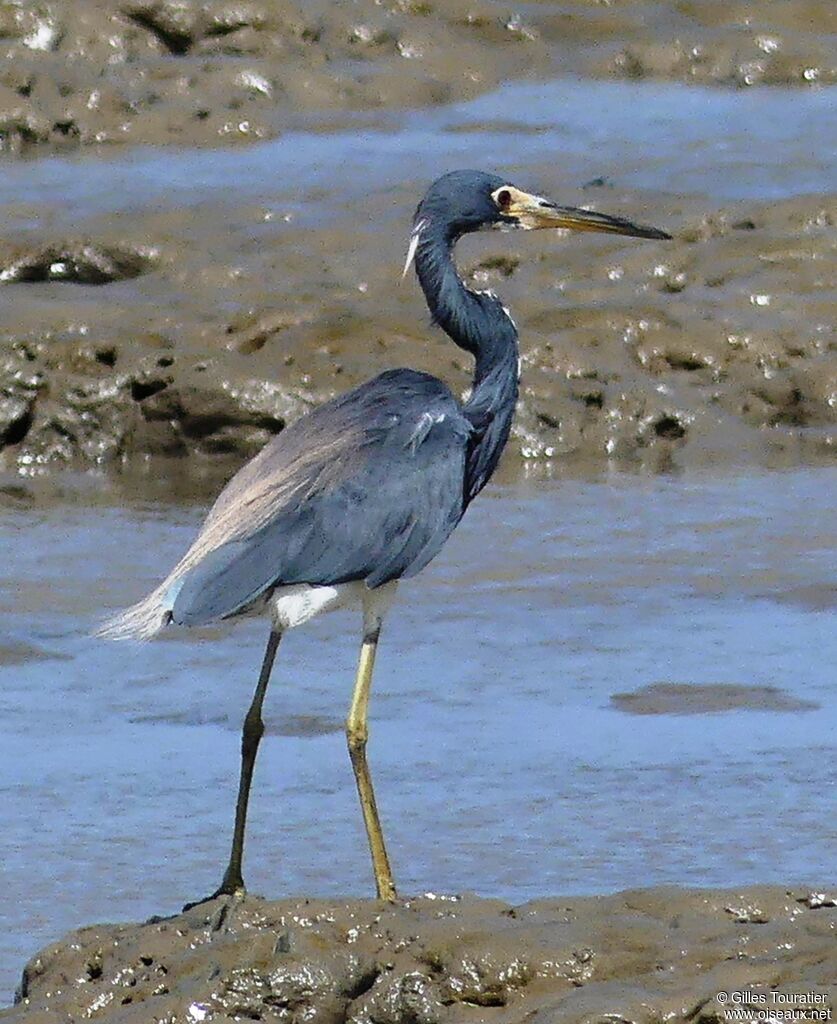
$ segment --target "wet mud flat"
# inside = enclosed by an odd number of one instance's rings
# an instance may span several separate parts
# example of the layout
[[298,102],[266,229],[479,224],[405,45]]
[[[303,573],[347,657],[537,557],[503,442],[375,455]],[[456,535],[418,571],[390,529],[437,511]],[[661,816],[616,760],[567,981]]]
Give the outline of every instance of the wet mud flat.
[[[468,286],[497,290],[520,324],[523,385],[511,451],[529,459],[669,468],[737,461],[771,465],[834,460],[837,391],[833,152],[826,140],[836,128],[828,94],[746,93],[738,101],[699,87],[610,85],[568,81],[540,87],[507,87],[481,100],[436,112],[358,123],[358,132],[304,133],[232,154],[137,151],[120,158],[35,161],[8,168],[0,217],[0,460],[6,470],[37,473],[69,464],[112,465],[188,454],[194,467],[226,454],[240,462],[291,419],[390,366],[411,366],[437,374],[462,395],[470,385],[470,360],[433,329],[416,283],[398,280],[416,196],[446,166],[501,166],[499,153],[516,153],[508,177],[567,202],[613,212],[671,230],[673,241],[657,242],[537,233],[489,234],[462,242],[458,258]],[[517,111],[512,122],[494,124],[497,109]]]
[[724,1023],[730,1010],[773,1011],[801,1010],[804,1019],[828,1019],[837,998],[837,902],[830,893],[765,886],[720,891],[667,888],[630,891],[611,896],[540,899],[517,907],[491,899],[429,895],[389,905],[378,901],[219,899],[177,916],[137,925],[104,925],[81,929],[35,955],[24,970],[16,1008],[0,1014],[2,1020],[40,1024],[85,1020],[119,1023],[241,1020],[335,1024],[438,1024],[467,1021],[506,1024],[613,1021],[647,1024],[664,1020]]
[[636,80],[650,78],[733,85],[782,84],[810,88],[837,80],[837,39],[830,0],[749,0],[659,4],[650,0],[597,4],[584,0],[528,3],[519,10],[496,0],[360,0],[351,4],[213,0],[77,0],[38,4],[0,3],[0,147],[14,150],[126,142],[224,145],[274,137],[307,110],[333,117],[343,111],[433,105],[475,96],[513,78],[549,77],[557,73]]
[[[0,241],[0,263],[6,276],[0,367],[0,455],[4,468],[35,472],[77,463],[111,466],[155,456],[189,456],[197,463],[224,454],[244,459],[293,418],[388,367],[411,366],[436,374],[464,395],[472,373],[468,357],[432,328],[414,281],[397,284],[401,239],[410,220],[406,196],[397,219],[387,217],[387,231],[366,231],[360,240],[351,226],[277,228],[257,223],[273,216],[264,206],[119,217],[119,226],[88,223],[88,239]],[[622,243],[501,238],[463,245],[462,266],[469,287],[497,289],[522,327],[522,390],[511,450],[519,456],[666,468],[732,460],[765,464],[834,459],[837,382],[834,327],[832,198],[815,196],[773,203],[739,203],[706,216],[693,203],[649,200],[625,190],[598,198],[595,205],[675,226],[677,241],[633,246]]]

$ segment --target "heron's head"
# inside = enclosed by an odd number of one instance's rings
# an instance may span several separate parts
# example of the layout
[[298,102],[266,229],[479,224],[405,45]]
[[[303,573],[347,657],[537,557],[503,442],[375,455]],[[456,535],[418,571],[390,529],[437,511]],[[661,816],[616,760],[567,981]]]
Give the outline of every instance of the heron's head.
[[542,196],[524,191],[504,177],[480,171],[462,170],[443,175],[432,184],[417,208],[407,267],[411,260],[421,236],[428,231],[451,242],[464,234],[488,228],[512,228],[535,229],[558,228],[612,233],[644,238],[667,239],[672,236],[658,229],[637,224],[625,219],[579,208],[561,206]]

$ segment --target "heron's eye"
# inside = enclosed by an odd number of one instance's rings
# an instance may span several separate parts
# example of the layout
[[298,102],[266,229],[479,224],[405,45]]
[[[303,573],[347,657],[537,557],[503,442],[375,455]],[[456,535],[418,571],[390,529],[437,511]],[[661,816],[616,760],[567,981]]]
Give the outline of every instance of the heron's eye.
[[505,209],[509,207],[512,199],[510,191],[507,189],[501,189],[496,193],[495,198],[497,204],[501,209]]

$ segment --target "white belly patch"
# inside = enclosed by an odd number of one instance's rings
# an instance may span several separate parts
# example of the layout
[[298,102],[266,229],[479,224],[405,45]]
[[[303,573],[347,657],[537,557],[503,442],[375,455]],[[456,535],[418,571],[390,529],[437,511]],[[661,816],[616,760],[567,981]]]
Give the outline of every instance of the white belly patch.
[[277,627],[283,631],[303,624],[321,612],[358,603],[362,598],[362,590],[366,589],[363,583],[354,582],[330,586],[314,586],[306,584],[291,585],[277,588],[269,600],[270,613]]

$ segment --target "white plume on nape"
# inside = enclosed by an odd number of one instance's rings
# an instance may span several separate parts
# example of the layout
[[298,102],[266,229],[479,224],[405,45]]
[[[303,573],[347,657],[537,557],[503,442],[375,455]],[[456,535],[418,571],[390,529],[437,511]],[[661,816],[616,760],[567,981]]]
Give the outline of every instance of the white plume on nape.
[[420,219],[414,226],[411,233],[407,255],[404,267],[402,273],[402,279],[405,277],[415,257],[416,252],[421,239],[422,233],[428,223],[426,219]]

